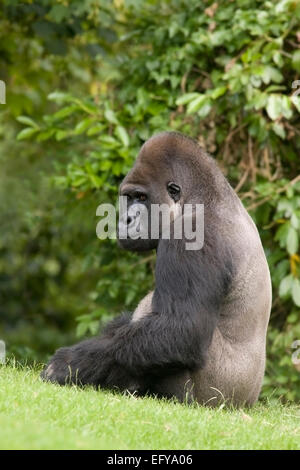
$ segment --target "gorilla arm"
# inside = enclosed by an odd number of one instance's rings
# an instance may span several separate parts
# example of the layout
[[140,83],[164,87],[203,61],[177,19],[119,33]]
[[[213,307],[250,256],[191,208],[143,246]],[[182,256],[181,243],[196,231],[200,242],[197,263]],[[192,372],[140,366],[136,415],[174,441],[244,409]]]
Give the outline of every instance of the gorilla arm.
[[109,388],[115,386],[121,389],[125,389],[133,383],[139,383],[144,381],[146,376],[149,378],[167,375],[183,369],[192,369],[200,364],[199,346],[199,338],[198,334],[199,326],[194,318],[186,319],[184,327],[176,318],[166,318],[161,314],[152,313],[137,321],[133,322],[125,315],[118,318],[113,330],[113,325],[109,325],[111,336],[103,336],[84,341],[72,347],[59,349],[53,357],[42,375],[43,378],[63,385],[69,382],[73,383],[97,385]]
[[98,385],[105,388],[117,387],[123,389],[130,388],[134,382],[139,390],[146,388],[146,378],[164,376],[185,369],[192,369],[201,363],[200,348],[199,325],[194,317],[186,318],[184,324],[175,317],[166,317],[159,313],[151,313],[145,317],[133,322],[130,317],[124,315],[109,325],[110,335],[105,334],[100,337],[87,340],[69,348],[62,348],[58,350],[43,373],[43,378],[61,384],[72,383]]
[[184,370],[192,370],[203,366],[205,362],[205,354],[210,344],[217,321],[222,300],[226,294],[232,276],[230,259],[221,250],[222,245],[216,234],[210,235],[211,240],[207,241],[202,250],[196,251],[185,251],[183,246],[184,240],[160,240],[158,249],[156,268],[156,286],[152,300],[152,311],[134,322],[129,315],[123,315],[111,322],[100,337],[84,341],[72,347],[59,349],[53,357],[42,374],[43,378],[63,385],[68,382],[100,386],[106,388],[118,387],[120,389],[128,389],[135,383],[138,390],[145,391],[153,378],[165,376]]

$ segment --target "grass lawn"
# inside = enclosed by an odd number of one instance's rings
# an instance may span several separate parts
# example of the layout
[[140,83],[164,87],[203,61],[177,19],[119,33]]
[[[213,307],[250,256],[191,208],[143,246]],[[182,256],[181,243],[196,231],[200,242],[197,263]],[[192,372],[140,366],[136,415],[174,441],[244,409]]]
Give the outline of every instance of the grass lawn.
[[0,366],[0,449],[173,449],[300,449],[300,406],[284,406],[277,403],[268,405],[260,404],[249,410],[210,409],[198,406],[190,407],[171,402],[131,397],[88,389],[82,390],[75,387],[67,388],[41,382],[36,371],[29,368],[6,366]]

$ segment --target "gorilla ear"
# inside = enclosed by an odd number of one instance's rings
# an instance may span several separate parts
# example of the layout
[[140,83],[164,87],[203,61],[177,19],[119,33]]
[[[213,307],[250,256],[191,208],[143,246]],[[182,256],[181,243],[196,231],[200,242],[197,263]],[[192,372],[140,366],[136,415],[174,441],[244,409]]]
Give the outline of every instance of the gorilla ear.
[[167,189],[169,194],[172,199],[176,202],[180,199],[181,194],[181,190],[180,186],[173,182],[169,182],[167,185]]

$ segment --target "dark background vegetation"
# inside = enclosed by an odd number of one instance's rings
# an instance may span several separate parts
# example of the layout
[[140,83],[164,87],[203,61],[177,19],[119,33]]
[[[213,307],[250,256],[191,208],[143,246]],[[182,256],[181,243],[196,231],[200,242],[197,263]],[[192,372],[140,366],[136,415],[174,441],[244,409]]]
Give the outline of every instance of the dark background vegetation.
[[231,1],[167,0],[51,0],[29,1],[1,0],[0,5],[0,78],[7,84],[7,105],[0,105],[0,319],[0,337],[6,341],[8,350],[20,359],[43,360],[59,346],[72,343],[79,337],[97,332],[100,325],[123,309],[132,309],[153,284],[154,253],[141,256],[120,251],[114,240],[99,241],[96,237],[96,208],[102,202],[116,202],[118,185],[132,164],[142,143],[156,131],[174,129],[194,137],[214,156],[253,217],[260,231],[271,270],[273,286],[273,307],[269,332],[267,372],[262,397],[300,401],[300,371],[291,361],[292,343],[300,337],[300,256],[299,252],[300,220],[300,99],[291,84],[300,77],[300,4],[297,0],[266,1],[243,0]]

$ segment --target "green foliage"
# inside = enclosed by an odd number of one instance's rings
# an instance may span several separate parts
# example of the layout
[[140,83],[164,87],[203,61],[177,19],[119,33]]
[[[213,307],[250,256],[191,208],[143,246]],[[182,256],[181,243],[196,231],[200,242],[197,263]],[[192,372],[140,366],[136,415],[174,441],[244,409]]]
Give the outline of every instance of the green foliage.
[[[259,228],[270,266],[273,286],[273,310],[269,335],[270,356],[264,393],[296,400],[300,399],[299,373],[291,361],[290,344],[299,338],[300,308],[300,165],[299,161],[300,139],[300,98],[295,92],[299,76],[300,18],[300,3],[293,0],[267,1],[238,0],[234,2],[201,2],[197,0],[105,1],[45,0],[41,2],[25,2],[22,6],[6,1],[1,23],[0,36],[8,38],[1,46],[5,53],[0,59],[7,77],[15,76],[15,82],[8,82],[10,99],[3,126],[18,133],[18,141],[9,152],[34,148],[34,154],[42,153],[46,145],[55,166],[50,179],[58,194],[67,194],[71,205],[93,204],[94,213],[99,202],[116,202],[118,186],[132,164],[142,143],[155,132],[174,129],[192,136],[218,159],[227,176],[249,210]],[[80,312],[78,334],[95,333],[98,319],[102,321],[124,308],[132,309],[144,293],[151,289],[154,259],[121,252],[114,241],[92,241],[86,233],[80,242],[85,245],[85,253],[78,256],[77,247],[69,248],[70,256],[82,260],[87,277],[92,265],[99,284],[89,282],[85,312]],[[89,219],[90,224],[96,226],[96,220]],[[2,140],[7,145],[8,136]],[[18,124],[12,117],[18,116]],[[63,216],[57,223],[63,224]]]

